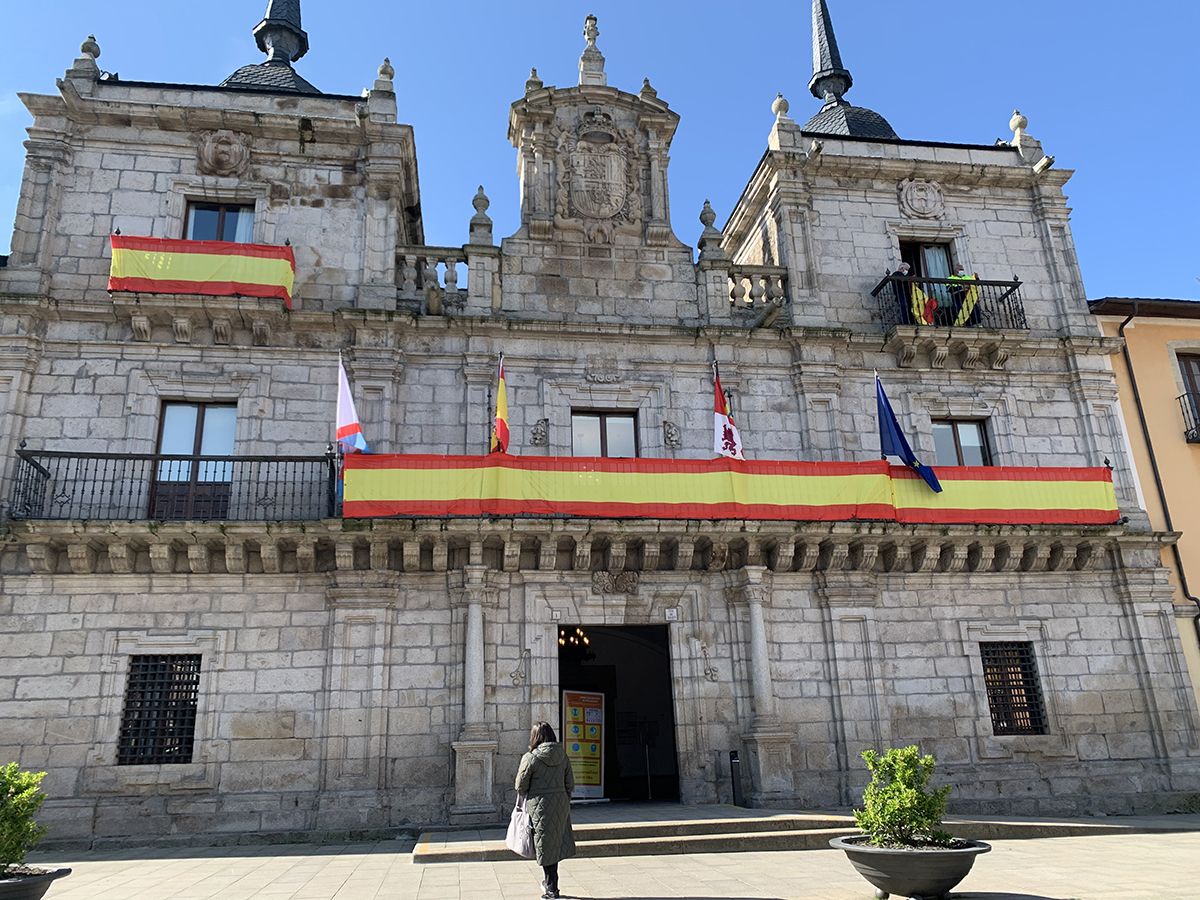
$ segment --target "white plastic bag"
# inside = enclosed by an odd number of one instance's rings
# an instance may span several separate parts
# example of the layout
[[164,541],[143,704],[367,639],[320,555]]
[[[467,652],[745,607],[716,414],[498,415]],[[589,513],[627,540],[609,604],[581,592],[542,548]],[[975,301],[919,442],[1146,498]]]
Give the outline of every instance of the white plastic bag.
[[524,793],[518,793],[515,807],[511,815],[506,837],[506,844],[508,848],[521,857],[528,859],[534,858],[536,854],[534,845],[531,820],[526,808],[526,798]]

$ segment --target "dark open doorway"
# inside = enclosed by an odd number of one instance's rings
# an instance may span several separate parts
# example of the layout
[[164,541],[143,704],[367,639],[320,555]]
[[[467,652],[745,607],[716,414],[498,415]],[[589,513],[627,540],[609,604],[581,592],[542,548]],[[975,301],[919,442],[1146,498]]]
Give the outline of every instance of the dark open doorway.
[[562,690],[604,693],[603,765],[604,797],[616,800],[679,801],[679,784],[667,625],[633,626],[588,626],[566,625],[559,628],[559,682]]

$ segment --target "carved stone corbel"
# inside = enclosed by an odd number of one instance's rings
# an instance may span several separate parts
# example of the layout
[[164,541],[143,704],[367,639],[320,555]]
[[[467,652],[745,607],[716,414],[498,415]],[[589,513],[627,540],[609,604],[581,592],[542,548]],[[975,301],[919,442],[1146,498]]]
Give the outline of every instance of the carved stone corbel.
[[197,542],[187,545],[187,553],[189,568],[193,574],[208,574],[211,569],[210,549],[206,544]]
[[92,574],[96,569],[97,548],[91,541],[81,540],[75,540],[70,543],[67,548],[68,561],[73,574],[81,575]]
[[403,570],[406,572],[416,572],[420,570],[420,559],[421,545],[419,540],[406,540],[402,542],[401,550]]
[[136,553],[129,543],[123,542],[113,542],[108,545],[107,550],[110,568],[113,574],[132,574],[134,567]]
[[298,572],[307,573],[315,572],[315,546],[312,540],[302,538],[297,540],[295,550],[297,569]]
[[169,542],[157,542],[149,546],[149,553],[152,571],[156,574],[170,574],[174,568],[174,549]]
[[263,572],[267,574],[278,574],[280,571],[280,551],[278,545],[272,541],[268,541],[260,543],[259,550]]

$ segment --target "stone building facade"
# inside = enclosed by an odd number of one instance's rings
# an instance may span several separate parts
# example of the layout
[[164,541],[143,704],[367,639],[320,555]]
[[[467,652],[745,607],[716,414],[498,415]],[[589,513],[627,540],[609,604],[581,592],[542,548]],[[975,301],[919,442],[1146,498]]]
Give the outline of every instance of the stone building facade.
[[[959,812],[1061,813],[1172,809],[1200,791],[1196,706],[1185,672],[1161,547],[1174,536],[1152,532],[1131,478],[1106,339],[1087,312],[1059,170],[1015,114],[1010,143],[968,146],[898,139],[884,118],[843,99],[850,85],[822,0],[814,2],[816,116],[801,126],[779,96],[763,157],[722,230],[706,203],[697,256],[672,230],[667,164],[678,117],[647,80],[636,94],[607,85],[596,20],[588,18],[578,84],[558,89],[531,75],[509,115],[521,186],[521,228],[496,244],[482,188],[462,247],[424,245],[413,130],[398,121],[389,63],[364,98],[322,94],[293,68],[308,46],[296,2],[272,2],[254,34],[268,58],[213,88],[102,78],[92,38],[51,95],[21,95],[34,117],[10,260],[0,271],[0,474],[8,504],[0,553],[0,755],[48,771],[46,815],[57,840],[132,839],[203,833],[389,829],[407,823],[498,820],[532,721],[561,722],[559,628],[659,627],[669,662],[676,796],[687,804],[731,801],[730,749],[742,753],[743,796],[762,806],[846,806],[862,783],[861,749],[915,742],[938,756]],[[974,422],[994,466],[1096,466],[1110,460],[1123,523],[1105,527],[511,518],[341,519],[327,490],[338,355],[347,363],[373,452],[476,454],[486,451],[496,358],[505,355],[513,454],[570,457],[576,414],[632,418],[638,456],[704,460],[712,448],[711,363],[717,361],[750,457],[832,461],[878,457],[872,370],[881,372],[919,456],[938,459],[939,437]],[[244,223],[252,243],[292,245],[297,263],[292,309],[247,297],[107,293],[109,233],[187,238],[201,213]],[[232,479],[250,492],[223,515],[155,515],[141,492],[161,475],[170,404],[229,409]],[[188,758],[130,764],[124,738],[137,659],[197,658]],[[906,283],[880,278],[904,257],[917,260],[930,295],[950,297],[937,265],[955,262],[982,276],[989,319],[914,324]],[[981,645],[1022,646],[1042,696],[1040,733],[998,734]]]

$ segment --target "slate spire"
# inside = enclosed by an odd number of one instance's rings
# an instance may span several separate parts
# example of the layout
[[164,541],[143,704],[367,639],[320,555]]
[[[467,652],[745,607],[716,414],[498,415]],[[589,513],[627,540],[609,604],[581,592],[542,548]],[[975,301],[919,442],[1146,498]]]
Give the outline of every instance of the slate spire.
[[260,50],[268,55],[268,63],[288,66],[305,55],[309,48],[307,33],[301,27],[300,0],[268,0],[267,8],[263,19],[252,31]]
[[825,0],[812,0],[813,62],[813,75],[809,84],[810,92],[823,102],[823,106],[801,129],[806,132],[869,138],[897,139],[897,135],[888,122],[875,111],[851,105],[842,97],[854,84],[849,70],[844,67]]
[[813,74],[808,87],[814,96],[826,102],[840,100],[853,84],[850,72],[843,67],[838,46],[825,0],[812,0]]

